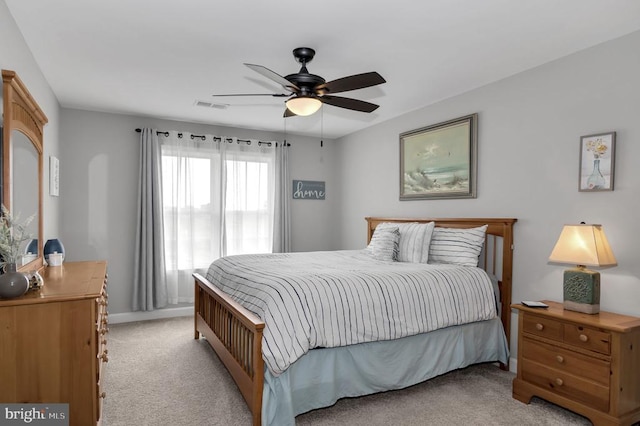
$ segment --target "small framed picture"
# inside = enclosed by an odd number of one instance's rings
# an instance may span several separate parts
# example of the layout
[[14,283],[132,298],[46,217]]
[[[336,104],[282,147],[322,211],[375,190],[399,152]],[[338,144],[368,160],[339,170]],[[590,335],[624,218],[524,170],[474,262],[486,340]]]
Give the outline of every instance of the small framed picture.
[[579,179],[579,191],[587,192],[598,191],[612,191],[614,187],[615,147],[616,136],[616,132],[605,133],[583,136],[580,139],[580,156]]
[[50,171],[49,182],[49,194],[52,196],[59,196],[59,162],[58,158],[54,156],[50,156],[49,171]]

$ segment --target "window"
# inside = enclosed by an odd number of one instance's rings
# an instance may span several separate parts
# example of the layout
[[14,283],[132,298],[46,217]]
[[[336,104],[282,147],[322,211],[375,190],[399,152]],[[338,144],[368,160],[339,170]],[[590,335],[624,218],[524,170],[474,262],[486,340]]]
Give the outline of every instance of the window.
[[175,287],[180,287],[177,298],[170,297],[173,303],[192,300],[192,284],[191,273],[195,270],[206,270],[212,261],[222,256],[249,253],[267,253],[272,251],[275,181],[275,150],[253,147],[247,144],[211,142],[206,143],[174,138],[173,144],[170,136],[162,146],[162,182],[165,259],[168,285],[171,290],[171,281],[176,281]]

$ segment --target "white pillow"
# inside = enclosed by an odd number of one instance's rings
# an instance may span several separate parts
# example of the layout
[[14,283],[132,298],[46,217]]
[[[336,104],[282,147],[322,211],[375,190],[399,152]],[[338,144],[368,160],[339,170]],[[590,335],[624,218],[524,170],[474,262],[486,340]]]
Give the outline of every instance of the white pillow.
[[429,263],[443,263],[477,267],[480,254],[484,244],[487,226],[486,224],[480,227],[464,229],[452,228],[444,228],[438,227],[434,229],[429,250]]
[[400,237],[398,226],[383,226],[383,224],[379,224],[376,228],[367,249],[374,259],[391,262],[396,261],[398,256],[398,245]]
[[428,263],[429,249],[432,234],[435,226],[434,222],[424,223],[411,222],[409,223],[398,223],[400,234],[398,261],[402,262],[421,263]]

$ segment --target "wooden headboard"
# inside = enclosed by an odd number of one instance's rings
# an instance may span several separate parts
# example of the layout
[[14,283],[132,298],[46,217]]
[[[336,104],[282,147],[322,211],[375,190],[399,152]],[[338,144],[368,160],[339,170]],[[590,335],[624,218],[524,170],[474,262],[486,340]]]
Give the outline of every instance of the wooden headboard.
[[497,277],[499,281],[501,309],[501,318],[507,339],[510,342],[510,334],[512,283],[513,251],[514,247],[513,236],[513,227],[517,219],[513,218],[449,218],[441,219],[419,218],[394,218],[366,217],[367,225],[367,243],[369,242],[377,225],[384,222],[401,223],[415,222],[422,223],[435,222],[436,227],[465,228],[471,228],[488,225],[485,246],[478,265],[488,272]]

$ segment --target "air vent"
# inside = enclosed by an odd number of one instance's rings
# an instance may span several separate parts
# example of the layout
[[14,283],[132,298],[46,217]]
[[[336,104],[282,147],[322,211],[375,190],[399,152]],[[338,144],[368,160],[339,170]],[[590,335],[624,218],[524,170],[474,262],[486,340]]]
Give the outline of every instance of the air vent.
[[228,108],[229,104],[223,104],[208,102],[209,101],[196,100],[194,104],[195,106],[207,108],[224,109]]

